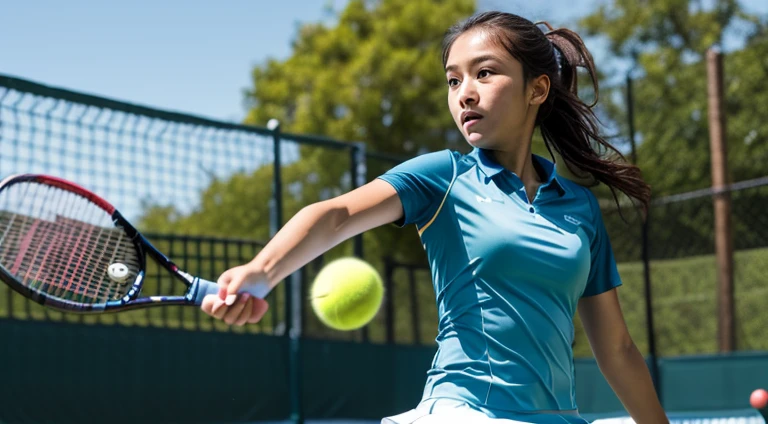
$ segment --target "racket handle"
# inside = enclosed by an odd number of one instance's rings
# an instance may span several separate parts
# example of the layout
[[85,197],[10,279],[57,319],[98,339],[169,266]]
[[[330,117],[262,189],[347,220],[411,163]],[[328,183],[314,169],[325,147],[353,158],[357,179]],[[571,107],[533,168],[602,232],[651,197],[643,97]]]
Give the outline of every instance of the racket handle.
[[[194,300],[195,304],[200,305],[206,295],[218,295],[220,286],[217,283],[199,278],[196,278],[192,288],[192,293],[194,293]],[[260,284],[250,285],[244,290],[241,290],[240,293],[248,293],[254,296],[262,299],[266,297],[270,290],[269,285],[265,282]]]

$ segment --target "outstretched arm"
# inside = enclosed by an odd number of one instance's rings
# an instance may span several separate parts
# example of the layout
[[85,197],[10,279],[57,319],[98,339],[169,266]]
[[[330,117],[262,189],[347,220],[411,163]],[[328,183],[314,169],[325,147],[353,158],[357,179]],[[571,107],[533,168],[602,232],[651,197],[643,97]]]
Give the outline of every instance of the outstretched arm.
[[248,263],[223,272],[218,281],[221,288],[218,296],[210,295],[205,298],[201,307],[203,311],[230,324],[242,325],[259,321],[268,308],[266,302],[244,294],[236,294],[247,284],[266,284],[271,289],[288,276],[312,260],[345,240],[373,228],[396,221],[403,215],[402,204],[394,188],[388,183],[377,179],[344,195],[307,206],[294,215],[266,246]]

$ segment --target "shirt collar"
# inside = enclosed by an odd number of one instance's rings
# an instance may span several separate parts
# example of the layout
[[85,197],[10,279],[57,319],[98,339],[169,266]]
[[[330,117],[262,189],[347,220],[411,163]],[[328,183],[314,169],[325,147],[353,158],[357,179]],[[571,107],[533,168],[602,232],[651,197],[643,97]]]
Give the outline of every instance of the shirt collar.
[[[474,157],[479,168],[488,178],[492,178],[502,172],[507,170],[493,159],[491,155],[486,150],[478,148],[474,148],[470,154],[470,156]],[[556,173],[556,167],[554,163],[538,155],[532,154],[533,160],[537,162],[545,172],[545,178],[544,185],[552,185],[557,189],[561,196],[566,193],[566,187],[561,180],[563,177]],[[511,171],[507,171],[513,174]]]
[[478,148],[474,148],[470,154],[471,157],[475,158],[479,168],[488,178],[492,178],[501,172],[505,170],[505,168],[496,162],[486,150]]

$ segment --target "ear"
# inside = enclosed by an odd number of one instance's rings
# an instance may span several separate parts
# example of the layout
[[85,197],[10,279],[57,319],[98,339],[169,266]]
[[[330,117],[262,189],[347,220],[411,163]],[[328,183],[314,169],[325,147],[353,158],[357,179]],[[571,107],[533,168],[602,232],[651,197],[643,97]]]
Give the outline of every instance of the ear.
[[544,103],[547,99],[550,88],[550,78],[545,74],[543,74],[538,77],[533,79],[529,85],[530,89],[529,105],[540,105]]

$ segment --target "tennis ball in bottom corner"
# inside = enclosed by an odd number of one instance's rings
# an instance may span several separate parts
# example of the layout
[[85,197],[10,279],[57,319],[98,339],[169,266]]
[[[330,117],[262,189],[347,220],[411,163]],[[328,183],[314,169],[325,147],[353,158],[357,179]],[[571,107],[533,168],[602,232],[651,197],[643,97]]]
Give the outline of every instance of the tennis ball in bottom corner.
[[315,279],[311,289],[311,304],[318,318],[327,326],[335,329],[345,331],[357,329],[362,327],[372,320],[378,311],[382,302],[384,290],[381,278],[376,270],[369,264],[362,260],[350,257],[335,260],[324,266]]

